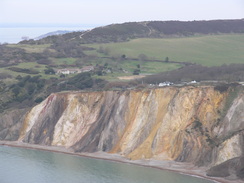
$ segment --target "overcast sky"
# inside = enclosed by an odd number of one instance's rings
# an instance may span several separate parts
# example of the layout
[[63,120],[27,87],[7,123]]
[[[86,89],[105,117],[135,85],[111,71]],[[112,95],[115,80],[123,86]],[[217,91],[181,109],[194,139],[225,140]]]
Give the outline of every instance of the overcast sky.
[[116,0],[41,0],[0,0],[0,23],[39,23],[43,24],[49,23],[56,24],[54,23],[69,24],[95,24],[104,25],[114,23],[118,23],[136,21],[161,20],[201,20],[224,19],[237,19],[244,18],[244,0]]

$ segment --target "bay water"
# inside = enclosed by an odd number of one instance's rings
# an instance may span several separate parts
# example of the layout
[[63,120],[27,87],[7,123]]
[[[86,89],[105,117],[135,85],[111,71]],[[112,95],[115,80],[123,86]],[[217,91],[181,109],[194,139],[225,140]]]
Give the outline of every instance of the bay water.
[[41,27],[14,27],[0,26],[0,42],[1,44],[6,43],[17,43],[23,40],[22,37],[27,37],[30,39],[34,39],[42,35],[52,32],[59,31],[57,30],[66,31],[82,31],[94,28],[96,26],[76,26],[78,27],[70,26],[65,26]]
[[211,181],[167,171],[146,167],[123,163],[119,163],[105,160],[95,159],[52,152],[29,149],[10,147],[4,146],[0,146],[0,183],[211,183]]

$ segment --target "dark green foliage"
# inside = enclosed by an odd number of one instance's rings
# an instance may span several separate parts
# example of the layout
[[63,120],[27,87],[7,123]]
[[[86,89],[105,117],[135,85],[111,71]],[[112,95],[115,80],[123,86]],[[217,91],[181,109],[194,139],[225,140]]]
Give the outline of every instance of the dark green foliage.
[[8,69],[15,72],[19,72],[29,74],[39,74],[39,72],[37,70],[33,69],[27,69],[23,68],[25,69],[21,68],[15,67],[12,67],[8,68]]
[[55,74],[55,73],[54,69],[53,69],[49,67],[48,68],[44,70],[45,74],[47,74],[51,75]]
[[[231,106],[233,103],[233,102],[239,94],[244,89],[240,86],[235,84],[226,84],[224,89],[226,90],[224,91],[228,91],[228,96],[227,96],[223,110],[220,111],[220,119],[218,120],[222,120],[226,115],[228,110]],[[219,89],[222,89],[221,91],[223,91],[223,90],[223,86],[221,85],[222,87]]]
[[126,55],[124,53],[122,56],[121,54],[121,59],[126,59]]
[[[186,22],[176,21],[160,21],[138,22],[132,22],[120,24],[114,24],[106,26],[96,28],[86,32],[75,32],[69,33],[59,36],[50,36],[46,38],[36,41],[35,40],[36,44],[54,44],[57,40],[62,39],[67,42],[72,39],[74,39],[80,43],[99,43],[118,42],[127,41],[131,39],[140,38],[154,37],[187,36],[192,36],[198,34],[208,34],[231,33],[244,33],[244,20],[215,20],[213,21],[190,21]],[[34,44],[30,40],[30,44]]]
[[233,32],[238,33],[242,33],[244,29],[244,21],[242,20],[216,20],[212,21],[190,21],[186,22],[176,21],[152,21],[147,24],[149,26],[161,34],[168,35],[175,35],[190,36],[198,33],[199,34],[204,34],[225,33],[231,33]]
[[41,97],[39,97],[35,99],[36,104],[37,103],[41,103],[44,99]]
[[46,80],[44,79],[40,79],[35,83],[37,84],[37,88],[38,90],[44,87],[45,85]]
[[38,76],[34,76],[29,78],[29,82],[37,83],[39,81],[41,77],[39,74]]
[[65,78],[65,74],[61,74],[60,77],[61,78]]
[[95,79],[93,82],[93,88],[98,89],[104,88],[105,86],[108,82],[102,79]]
[[230,87],[235,88],[240,85],[237,83],[231,83],[229,84],[223,84],[215,86],[214,89],[222,93],[228,91],[228,90]]
[[132,22],[134,23],[115,24],[103,27],[99,27],[92,30],[93,31],[88,32],[82,36],[82,40],[80,40],[84,43],[98,43],[105,42],[103,43],[112,42],[116,42],[127,41],[130,39],[141,37],[146,37],[149,31],[147,27],[139,23],[138,23]]
[[9,61],[14,60],[20,60],[24,59],[24,58],[26,55],[25,51],[23,50],[25,49],[16,48],[12,48],[5,45],[0,45],[0,51],[1,55],[0,62],[1,60],[0,65],[0,67],[6,67],[12,65],[14,65],[14,63],[9,63]]
[[228,90],[229,86],[228,84],[221,84],[223,85],[218,85],[213,88],[221,93],[226,92]]
[[169,62],[169,57],[166,57],[165,60],[165,62]]
[[22,81],[24,81],[25,82],[29,80],[31,77],[32,76],[28,75],[24,77],[23,76]]
[[19,75],[15,78],[20,81],[22,78],[23,77]]
[[89,72],[85,72],[83,73],[77,74],[77,75],[73,77],[68,80],[67,84],[77,88],[80,89],[91,88],[93,85],[93,81],[90,73]]
[[17,85],[15,85],[12,89],[12,91],[14,95],[14,97],[17,97],[21,90],[21,88]]
[[1,74],[0,72],[0,79],[12,78],[12,76],[10,74],[2,72]]
[[36,93],[38,93],[40,89],[42,89],[45,85],[45,81],[44,79],[40,79],[41,76],[36,76],[32,77],[29,75],[26,76],[21,78],[22,77],[19,77],[19,81],[15,84],[11,86],[11,90],[16,101],[22,102],[23,101],[27,99],[32,98],[32,96]]
[[38,65],[39,64],[48,65],[52,63],[52,61],[48,59],[41,59],[37,60]]
[[26,83],[26,88],[29,95],[33,95],[32,94],[35,90],[36,89],[36,85],[33,83],[28,83],[27,85]]
[[96,73],[98,76],[102,76],[103,74],[102,70],[97,70]]
[[0,92],[4,91],[4,89],[5,89],[7,85],[3,82],[0,80]]
[[65,57],[70,57],[77,58],[84,57],[85,55],[83,52],[84,47],[80,45],[81,44],[77,41],[73,41],[67,40],[62,39],[62,37],[59,37],[50,48],[56,50],[56,53],[53,55],[52,56],[60,58]]
[[139,75],[140,73],[140,69],[136,69],[133,71],[133,75]]
[[104,68],[107,68],[108,67],[108,63],[105,63],[104,66]]
[[35,40],[31,39],[27,40],[25,40],[18,42],[21,44],[28,44],[32,45],[36,44]]
[[[229,81],[240,81],[244,80],[244,64],[232,64],[228,65],[225,65],[213,67],[207,67],[199,65],[195,65],[187,66],[180,68],[180,69],[162,73],[145,77],[143,80],[146,83],[154,84],[166,81],[174,82],[175,83],[179,82],[178,83],[186,81],[190,81],[194,80],[199,81]],[[215,89],[223,91],[227,88],[225,86],[221,86],[220,88],[219,86]]]
[[52,43],[56,42],[57,39],[61,38],[65,41],[71,40],[71,39],[75,37],[79,37],[83,32],[82,31],[80,32],[73,32],[61,35],[55,36],[56,35],[50,36],[49,36],[45,38],[35,41],[37,45],[38,44],[54,44]]

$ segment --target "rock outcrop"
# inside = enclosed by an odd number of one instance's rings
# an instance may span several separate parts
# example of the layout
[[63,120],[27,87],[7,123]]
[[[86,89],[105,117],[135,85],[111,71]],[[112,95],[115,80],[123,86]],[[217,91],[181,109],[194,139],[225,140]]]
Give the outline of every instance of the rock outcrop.
[[20,134],[20,130],[22,127],[26,112],[30,110],[29,108],[24,108],[26,109],[13,109],[7,112],[1,113],[0,116],[0,140],[7,140],[11,141],[18,140]]
[[212,167],[207,174],[211,176],[224,176],[217,171],[218,167],[226,168],[225,163],[236,170],[223,175],[232,178],[243,178],[242,173],[244,165],[239,163],[238,158],[243,160],[244,150],[244,95],[242,86],[230,87],[228,90],[222,91],[210,86],[194,87],[188,86],[180,88],[174,87],[169,87],[154,89],[119,91],[87,92],[67,92],[52,94],[44,101],[30,110],[26,115],[20,129],[18,140],[29,143],[53,146],[62,146],[71,149],[76,152],[93,152],[102,151],[110,153],[118,153],[132,160],[141,159],[174,160],[172,161],[190,162],[198,166],[205,166]]

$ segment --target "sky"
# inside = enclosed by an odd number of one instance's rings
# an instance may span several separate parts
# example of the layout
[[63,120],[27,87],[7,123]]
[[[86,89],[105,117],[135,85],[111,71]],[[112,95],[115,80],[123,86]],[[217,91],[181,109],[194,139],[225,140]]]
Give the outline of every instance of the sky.
[[140,21],[160,20],[164,21],[169,20],[179,20],[183,21],[200,20],[227,19],[239,19],[244,18],[244,0],[116,0],[39,0],[0,0],[0,24],[27,24],[31,23],[40,24],[90,24],[105,25],[114,23],[118,23]]

